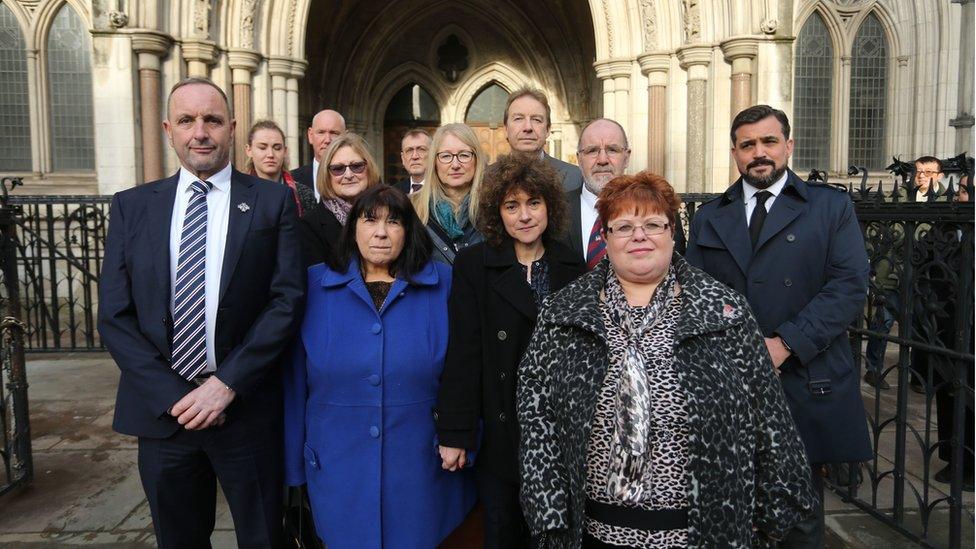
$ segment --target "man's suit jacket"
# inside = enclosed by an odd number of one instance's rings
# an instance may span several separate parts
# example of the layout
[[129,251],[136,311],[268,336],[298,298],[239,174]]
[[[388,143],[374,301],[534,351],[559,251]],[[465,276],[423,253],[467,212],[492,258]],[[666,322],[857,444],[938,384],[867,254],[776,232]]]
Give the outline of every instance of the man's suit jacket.
[[[305,287],[296,223],[296,208],[290,188],[232,171],[230,209],[220,285],[220,295],[216,323],[215,346],[218,378],[237,393],[226,413],[228,422],[260,417],[281,419],[281,387],[277,366],[301,319]],[[101,337],[121,371],[113,428],[120,433],[152,438],[166,438],[181,428],[167,410],[197,386],[171,370],[172,318],[170,307],[170,227],[179,174],[117,193],[113,200],[100,283],[98,326]]]
[[294,169],[290,171],[292,178],[298,183],[313,189],[315,188],[315,175],[313,172],[313,164],[310,163]]
[[[688,261],[747,297],[765,337],[781,336],[794,351],[783,365],[780,380],[811,463],[863,461],[872,455],[860,389],[860,377],[855,368],[846,328],[861,314],[867,291],[869,266],[864,244],[852,203],[846,193],[830,186],[807,184],[790,171],[788,181],[770,209],[753,253],[746,219],[741,179],[719,197],[703,205],[693,218],[686,257]],[[828,387],[827,394],[817,394]]]
[[578,166],[568,163],[550,156],[548,154],[544,154],[545,159],[560,175],[562,179],[563,191],[567,192],[572,190],[581,188],[583,184],[582,174]]
[[[580,257],[585,261],[586,245],[583,241],[582,231],[581,206],[582,184],[579,187],[565,192],[564,194],[569,210],[570,224],[569,222],[568,231],[564,238],[563,242],[568,246]],[[674,239],[675,239],[675,251],[684,255],[686,247],[685,235],[682,227],[680,223],[676,223]]]

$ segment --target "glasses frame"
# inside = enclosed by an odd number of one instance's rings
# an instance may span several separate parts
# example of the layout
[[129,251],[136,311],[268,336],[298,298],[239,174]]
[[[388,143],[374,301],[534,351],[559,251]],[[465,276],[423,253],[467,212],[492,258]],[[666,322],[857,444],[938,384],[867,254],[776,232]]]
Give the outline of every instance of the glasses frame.
[[347,164],[331,164],[326,168],[332,177],[341,177],[345,175],[347,169],[356,175],[361,175],[366,171],[368,164],[365,160],[362,161],[354,162]]
[[[477,155],[474,151],[463,151],[459,153],[450,153],[445,151],[435,154],[435,157],[438,162],[445,165],[450,165],[456,158],[460,165],[466,165],[474,161]],[[461,159],[461,154],[467,154],[472,157],[466,161]],[[446,161],[443,159],[447,158],[447,155],[450,155],[450,159]]]
[[[617,227],[615,228],[608,225],[605,230],[608,235],[620,238],[629,238],[633,236],[639,226],[646,237],[658,236],[666,233],[671,224],[669,222],[665,222],[662,226],[655,222],[647,222],[642,224],[634,224],[631,230],[625,234],[620,232],[621,227]],[[656,230],[648,229],[648,225],[661,226],[661,230]],[[628,223],[623,226],[630,226],[630,224]]]

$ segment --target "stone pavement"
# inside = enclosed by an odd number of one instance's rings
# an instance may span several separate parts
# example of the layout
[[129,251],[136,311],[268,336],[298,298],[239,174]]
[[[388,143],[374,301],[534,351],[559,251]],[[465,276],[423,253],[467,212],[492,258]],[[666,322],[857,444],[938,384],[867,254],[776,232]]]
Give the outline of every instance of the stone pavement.
[[[142,491],[136,466],[135,440],[115,433],[110,429],[118,371],[106,354],[65,355],[33,355],[28,357],[28,377],[35,474],[34,484],[0,497],[0,549],[56,547],[82,545],[122,549],[153,547],[154,541],[148,508]],[[827,502],[828,548],[875,548],[896,549],[916,546],[897,533],[831,494]],[[232,523],[226,505],[221,502],[218,508],[213,544],[216,549],[236,547]],[[973,496],[967,493],[965,517],[964,547],[973,547]],[[948,521],[946,513],[936,512],[933,529],[936,539],[944,536]],[[873,389],[865,386],[866,403],[873,403]],[[890,405],[893,391],[886,391],[881,405]],[[883,449],[889,443],[882,439]]]

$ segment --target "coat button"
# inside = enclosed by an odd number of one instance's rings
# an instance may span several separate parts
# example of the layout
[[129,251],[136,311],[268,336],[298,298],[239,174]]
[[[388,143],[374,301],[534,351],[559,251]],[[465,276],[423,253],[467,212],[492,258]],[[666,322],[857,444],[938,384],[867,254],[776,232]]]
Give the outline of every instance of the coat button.
[[507,420],[507,414],[506,416],[505,412],[500,412],[498,415],[498,417],[499,421],[504,422],[508,421]]
[[381,328],[380,324],[376,323],[374,323],[371,328],[371,332],[374,334],[378,334],[381,332]]
[[497,334],[497,338],[501,341],[503,341],[507,339],[507,332],[503,330],[499,330]]
[[380,376],[376,374],[371,374],[373,375],[368,376],[367,380],[370,385],[375,386],[379,386],[380,384]]
[[783,284],[787,287],[791,287],[793,283],[792,284],[792,280],[789,278],[785,278]]
[[380,429],[376,426],[371,426],[369,430],[371,438],[378,438],[380,435]]
[[431,414],[433,415],[433,418],[436,422],[439,418],[439,415],[437,411],[435,411]]
[[786,236],[787,243],[788,242],[793,242],[796,240],[796,236],[793,234],[791,233]]
[[506,380],[507,376],[506,372],[502,371],[504,372],[500,372],[499,376],[502,381]]

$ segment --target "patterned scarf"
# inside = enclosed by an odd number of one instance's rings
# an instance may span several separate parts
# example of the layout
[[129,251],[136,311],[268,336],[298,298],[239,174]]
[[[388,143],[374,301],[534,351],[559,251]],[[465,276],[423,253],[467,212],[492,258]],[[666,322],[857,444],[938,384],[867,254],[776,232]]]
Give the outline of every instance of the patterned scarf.
[[642,351],[644,335],[652,329],[663,316],[674,298],[675,278],[673,265],[656,289],[647,307],[637,308],[629,305],[618,278],[610,265],[605,288],[604,304],[613,323],[622,331],[626,338],[626,346],[621,353],[613,353],[611,358],[620,369],[615,406],[615,427],[612,439],[607,490],[610,495],[627,503],[637,503],[642,500],[645,488],[650,486],[651,467],[649,462],[650,446],[652,442],[651,394],[644,356]]
[[457,214],[455,214],[450,202],[446,200],[440,200],[435,203],[434,212],[438,223],[452,240],[463,236],[466,228],[469,224],[468,212],[470,199],[470,193],[463,198],[458,208]]
[[340,198],[336,197],[337,198],[324,199],[323,202],[324,206],[335,216],[342,226],[345,226],[352,204]]

